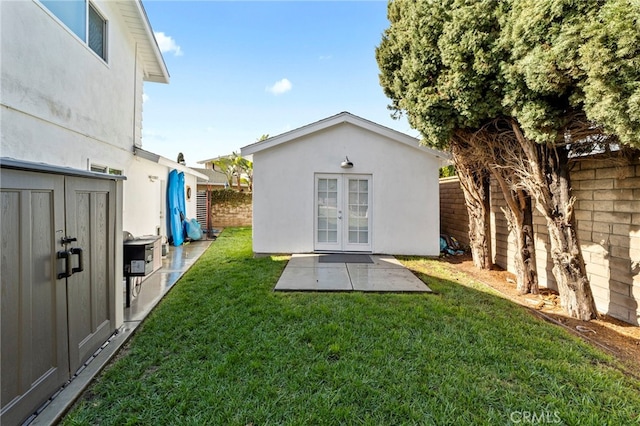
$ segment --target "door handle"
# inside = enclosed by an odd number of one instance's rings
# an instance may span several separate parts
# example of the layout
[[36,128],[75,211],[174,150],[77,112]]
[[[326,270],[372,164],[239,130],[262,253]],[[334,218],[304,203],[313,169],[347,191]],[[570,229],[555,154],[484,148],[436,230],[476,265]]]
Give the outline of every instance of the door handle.
[[61,244],[64,245],[69,244],[69,243],[77,241],[77,238],[74,238],[66,236],[61,239]]
[[71,274],[78,272],[82,272],[83,270],[83,249],[81,248],[74,247],[70,249],[70,258],[73,254],[78,256],[78,267],[72,268],[71,270]]
[[58,273],[57,278],[59,279],[66,278],[70,277],[73,273],[72,269],[71,257],[72,255],[70,251],[60,251],[58,252],[57,253],[57,259],[64,259],[65,267],[65,271],[61,273]]

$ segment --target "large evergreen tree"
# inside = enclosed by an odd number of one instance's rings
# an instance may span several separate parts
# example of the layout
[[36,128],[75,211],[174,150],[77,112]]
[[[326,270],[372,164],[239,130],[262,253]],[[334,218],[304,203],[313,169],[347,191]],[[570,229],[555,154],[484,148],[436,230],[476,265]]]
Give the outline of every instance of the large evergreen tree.
[[[590,141],[618,141],[640,147],[640,30],[640,6],[637,1],[623,0],[574,0],[424,1],[393,0],[389,5],[389,26],[376,53],[381,72],[380,81],[395,113],[406,112],[410,123],[423,134],[425,143],[454,150],[454,158],[462,153],[468,169],[477,174],[489,168],[501,185],[513,213],[518,213],[529,195],[548,222],[554,271],[565,309],[573,316],[587,320],[595,316],[595,310],[574,225],[573,206],[567,164],[572,151]],[[472,155],[484,161],[473,161]],[[501,175],[496,170],[509,171]]]
[[410,122],[422,132],[425,142],[433,146],[450,148],[456,164],[468,209],[471,246],[475,264],[482,267],[490,266],[488,184],[489,172],[495,176],[507,202],[508,208],[505,212],[518,244],[516,263],[518,290],[522,292],[538,292],[532,233],[529,198],[521,188],[515,189],[510,183],[511,170],[496,165],[502,151],[513,148],[510,141],[499,136],[502,131],[492,124],[501,115],[503,94],[500,82],[500,66],[506,53],[499,46],[500,31],[499,20],[504,13],[505,4],[492,1],[435,3],[395,1],[389,5],[389,15],[392,23],[376,53],[381,70],[381,84],[392,101],[392,110],[406,110]]

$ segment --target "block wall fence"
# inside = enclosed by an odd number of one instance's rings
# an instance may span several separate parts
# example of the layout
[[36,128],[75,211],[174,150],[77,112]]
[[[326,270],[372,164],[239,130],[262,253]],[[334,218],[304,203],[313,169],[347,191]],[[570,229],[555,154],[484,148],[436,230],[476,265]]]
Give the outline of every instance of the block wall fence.
[[[598,311],[632,324],[638,325],[640,321],[640,157],[636,151],[632,159],[626,160],[592,157],[572,161],[570,177],[573,195],[576,199],[574,210],[578,237],[585,261],[588,276]],[[469,244],[466,206],[458,178],[447,178],[440,181],[440,198],[441,232],[454,236],[465,245]],[[510,233],[502,210],[506,205],[498,186],[492,181],[491,190],[491,239],[493,260],[495,264],[512,272],[515,247],[515,238]],[[539,282],[541,286],[556,289],[556,283],[552,273],[552,261],[549,254],[549,239],[545,220],[534,207],[533,217]]]
[[252,205],[251,198],[247,198],[246,201],[239,203],[224,202],[218,203],[212,203],[210,213],[212,227],[218,229],[228,227],[235,227],[252,226]]

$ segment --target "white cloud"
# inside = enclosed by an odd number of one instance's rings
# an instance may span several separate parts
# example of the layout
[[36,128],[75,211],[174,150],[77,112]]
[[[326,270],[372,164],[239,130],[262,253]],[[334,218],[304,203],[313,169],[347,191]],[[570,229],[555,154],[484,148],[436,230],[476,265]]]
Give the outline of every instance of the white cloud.
[[176,56],[182,56],[182,52],[181,48],[175,41],[171,36],[167,36],[164,32],[154,32],[155,37],[161,52],[163,53],[172,52]]
[[287,92],[291,90],[292,89],[292,85],[290,81],[286,78],[284,78],[273,84],[273,85],[266,88],[266,91],[271,93],[275,95],[279,95]]
[[150,98],[149,97],[147,94],[143,93],[142,98],[142,100],[143,104],[149,101]]

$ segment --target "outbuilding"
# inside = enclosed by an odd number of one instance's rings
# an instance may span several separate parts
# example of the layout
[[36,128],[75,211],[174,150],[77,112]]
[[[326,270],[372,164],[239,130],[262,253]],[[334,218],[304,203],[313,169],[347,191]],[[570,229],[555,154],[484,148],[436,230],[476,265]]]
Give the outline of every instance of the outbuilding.
[[439,169],[447,159],[447,154],[422,146],[416,138],[343,111],[336,115],[271,138],[243,147],[242,156],[253,155],[253,250],[257,253],[361,252],[407,255],[435,256],[439,254]]

